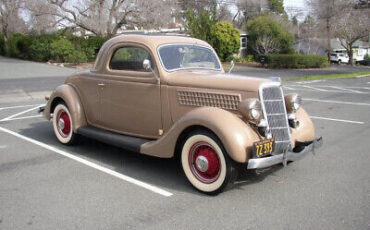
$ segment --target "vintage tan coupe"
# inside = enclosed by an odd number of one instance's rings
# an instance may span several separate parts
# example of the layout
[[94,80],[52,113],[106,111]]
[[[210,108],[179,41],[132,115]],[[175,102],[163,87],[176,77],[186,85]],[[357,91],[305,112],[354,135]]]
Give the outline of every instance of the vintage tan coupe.
[[301,98],[296,94],[283,95],[280,81],[235,75],[225,73],[213,48],[204,41],[184,36],[148,35],[122,35],[111,39],[104,44],[99,53],[93,68],[73,75],[53,91],[44,110],[44,115],[48,120],[52,119],[55,135],[62,144],[72,144],[81,135],[144,154],[164,158],[179,156],[185,176],[195,188],[206,193],[219,193],[235,177],[238,168],[257,169],[296,160],[322,144],[322,138],[315,138],[314,126],[309,116],[301,106]]

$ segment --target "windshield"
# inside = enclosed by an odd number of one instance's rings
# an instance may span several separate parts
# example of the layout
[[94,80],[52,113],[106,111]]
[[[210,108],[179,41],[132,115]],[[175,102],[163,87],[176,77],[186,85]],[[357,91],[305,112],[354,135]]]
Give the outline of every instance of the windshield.
[[167,71],[172,71],[182,69],[192,69],[196,68],[206,69],[220,70],[220,64],[217,57],[215,53],[212,49],[202,46],[190,44],[172,44],[170,45],[165,45],[161,46],[158,50],[159,54],[162,64]]

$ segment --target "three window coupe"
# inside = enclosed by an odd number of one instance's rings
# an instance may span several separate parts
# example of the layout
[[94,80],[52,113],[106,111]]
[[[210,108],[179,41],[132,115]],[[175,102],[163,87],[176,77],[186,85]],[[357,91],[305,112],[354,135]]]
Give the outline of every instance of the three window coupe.
[[301,97],[296,94],[284,95],[280,81],[228,74],[224,70],[213,48],[206,42],[186,36],[146,35],[121,35],[108,40],[100,50],[93,68],[75,74],[67,78],[65,82],[53,91],[44,110],[45,119],[52,120],[55,135],[61,143],[69,145],[75,143],[80,134],[84,136],[140,153],[163,158],[179,157],[185,176],[195,188],[205,193],[219,193],[234,179],[239,168],[258,169],[297,160],[322,145],[322,138],[316,138],[313,124],[309,116],[301,106]]

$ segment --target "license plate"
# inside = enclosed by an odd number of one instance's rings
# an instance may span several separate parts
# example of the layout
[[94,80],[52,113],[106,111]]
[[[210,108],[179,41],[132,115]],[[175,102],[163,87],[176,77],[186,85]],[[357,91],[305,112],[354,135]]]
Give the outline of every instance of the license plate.
[[273,153],[274,149],[274,139],[267,139],[269,140],[265,140],[257,142],[254,143],[254,152],[257,157],[262,157],[270,154]]

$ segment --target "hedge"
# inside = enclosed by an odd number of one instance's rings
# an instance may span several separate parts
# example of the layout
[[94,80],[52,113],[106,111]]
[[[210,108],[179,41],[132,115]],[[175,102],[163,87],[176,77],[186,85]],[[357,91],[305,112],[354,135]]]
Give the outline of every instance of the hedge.
[[329,63],[326,56],[314,55],[291,54],[272,54],[270,55],[260,55],[256,57],[256,60],[262,64],[267,66],[269,68],[321,68],[329,66]]
[[46,61],[54,61],[61,62],[78,63],[90,61],[94,61],[98,50],[107,39],[108,38],[96,37],[92,37],[86,38],[69,35],[54,34],[42,35],[18,34],[14,34],[9,37],[5,49],[4,45],[4,39],[2,35],[0,35],[0,55],[5,55],[11,57],[28,60],[45,62]]

